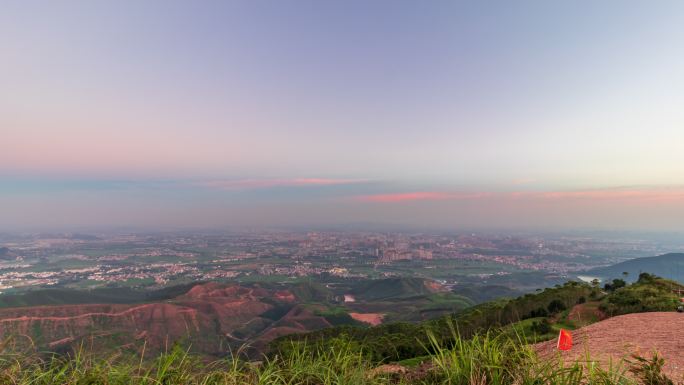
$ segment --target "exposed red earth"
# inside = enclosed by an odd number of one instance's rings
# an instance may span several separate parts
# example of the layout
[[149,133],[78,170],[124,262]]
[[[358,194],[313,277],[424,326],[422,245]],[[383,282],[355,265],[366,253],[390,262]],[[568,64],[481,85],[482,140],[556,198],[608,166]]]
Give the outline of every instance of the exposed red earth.
[[383,322],[384,315],[379,313],[358,313],[352,312],[348,314],[354,319],[361,322],[367,323],[373,326],[379,325]]
[[[3,341],[12,341],[12,347],[23,349],[27,348],[56,350],[73,347],[83,342],[97,351],[120,347],[138,349],[145,343],[148,352],[164,350],[176,341],[188,342],[196,352],[214,355],[224,354],[231,348],[245,344],[262,349],[271,339],[285,334],[303,332],[331,326],[326,320],[305,307],[294,304],[297,299],[291,292],[283,290],[275,292],[264,289],[214,283],[208,283],[195,286],[185,294],[168,301],[134,305],[116,304],[98,304],[24,307],[0,309],[0,336]],[[288,312],[273,319],[262,315],[274,307],[274,299],[277,303],[294,305]]]
[[576,326],[585,326],[607,318],[607,317],[599,308],[599,302],[593,303],[587,303],[574,305],[570,311],[567,318]]
[[535,348],[543,359],[556,359],[559,355],[565,362],[586,361],[587,355],[594,361],[599,362],[606,367],[611,361],[615,364],[624,359],[629,359],[634,352],[650,359],[654,351],[658,352],[666,359],[665,372],[674,380],[681,380],[684,375],[684,314],[673,312],[653,312],[623,315],[607,319],[602,321],[579,329],[572,332],[574,345],[570,351],[559,351],[555,348],[557,343],[556,339],[535,345]]

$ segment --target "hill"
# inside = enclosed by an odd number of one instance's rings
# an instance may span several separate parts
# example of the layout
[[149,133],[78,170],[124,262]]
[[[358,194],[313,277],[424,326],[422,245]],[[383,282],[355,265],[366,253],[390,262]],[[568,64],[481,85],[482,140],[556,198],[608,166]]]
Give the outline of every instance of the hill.
[[352,310],[357,318],[380,319],[384,322],[406,321],[411,322],[423,321],[465,309],[477,303],[468,297],[452,292],[447,288],[435,281],[423,278],[409,277],[401,277],[366,281],[362,281],[350,288],[349,294],[344,297],[348,299],[353,298],[351,302],[345,303],[346,307]]
[[402,277],[370,281],[365,284],[358,287],[353,291],[354,295],[359,299],[370,301],[405,298],[430,294],[440,291],[440,286],[433,281],[421,278],[409,277]]
[[[600,307],[615,306],[616,311],[651,311],[668,305],[674,293],[681,288],[677,283],[643,273],[635,284],[625,286],[613,285],[602,291],[598,287],[573,281],[532,294],[480,304],[451,315],[419,323],[388,323],[377,327],[331,326],[350,319],[343,309],[318,302],[329,295],[325,288],[306,283],[294,290],[210,283],[195,285],[184,293],[168,300],[132,305],[110,304],[47,306],[0,309],[0,326],[5,342],[0,353],[0,383],[30,384],[93,383],[124,384],[308,384],[349,384],[386,385],[398,383],[427,385],[484,383],[498,385],[514,383],[579,385],[584,383],[636,385],[673,384],[664,375],[680,376],[683,363],[679,353],[682,332],[677,327],[684,319],[684,315],[672,311],[632,314],[610,318],[604,321],[587,317]],[[555,341],[529,346],[525,335],[509,333],[513,325],[533,325],[545,319],[554,327],[574,328],[570,322],[580,316],[592,324],[575,331],[576,346],[571,353],[563,353],[564,365],[556,358]],[[274,339],[269,357],[256,366],[241,360],[256,357],[247,351],[207,365],[206,352],[231,347],[233,352],[245,343],[263,350],[266,343]],[[646,355],[645,361],[586,369],[586,360],[604,362],[610,359],[620,359],[634,352]],[[80,346],[78,354],[39,358],[40,350],[69,351]],[[31,337],[34,349],[11,355],[23,336]],[[109,346],[111,355],[103,359],[101,353],[108,343],[117,343]],[[656,348],[667,361],[649,357]],[[314,302],[300,303],[294,291]],[[61,333],[71,337],[54,340]],[[627,369],[632,370],[632,377],[624,376]],[[320,329],[305,335],[301,331]]]
[[184,294],[198,283],[178,285],[155,290],[138,290],[126,287],[99,288],[88,290],[81,290],[62,288],[37,289],[15,294],[4,294],[0,296],[0,308],[58,305],[97,304],[131,304],[165,300]]
[[524,294],[522,292],[503,285],[475,285],[459,284],[452,287],[452,292],[470,299],[476,303],[482,303],[502,298],[514,298]]
[[[214,283],[194,283],[153,290],[145,290],[121,287],[107,287],[85,290],[62,288],[37,289],[15,294],[0,295],[0,337],[13,338],[20,345],[29,344],[48,351],[65,351],[96,334],[96,350],[107,352],[120,345],[135,350],[147,342],[147,349],[158,349],[169,340],[191,345],[196,353],[218,356],[244,344],[251,344],[255,353],[264,349],[269,340],[288,334],[306,332],[332,326],[374,324],[396,320],[420,321],[433,318],[472,306],[474,302],[465,297],[450,292],[433,281],[422,279],[388,279],[372,281],[350,281],[349,285],[333,290],[319,283],[309,280],[291,283],[275,283],[271,282],[226,286],[235,288],[233,292],[223,291],[223,295],[187,300],[202,287],[218,285]],[[358,300],[352,303],[344,303],[342,293],[358,293]],[[230,313],[225,313],[223,307],[230,307]],[[29,337],[21,339],[19,334]]]
[[0,380],[4,384],[28,385],[33,384],[53,385],[70,384],[146,385],[155,384],[214,385],[282,385],[305,384],[336,385],[348,384],[365,385],[437,385],[452,384],[457,385],[480,384],[497,385],[520,384],[553,384],[576,385],[592,384],[649,385],[674,385],[666,375],[670,363],[657,356],[640,357],[627,365],[594,365],[590,355],[582,355],[579,362],[560,362],[553,353],[544,355],[520,340],[485,332],[465,340],[455,335],[451,345],[445,345],[430,337],[430,354],[399,364],[378,364],[368,360],[364,352],[364,347],[342,339],[329,339],[327,344],[314,350],[296,349],[256,364],[250,364],[235,356],[208,363],[176,346],[148,361],[137,355],[117,354],[105,359],[92,357],[87,351],[81,350],[74,356],[53,356],[45,360],[23,355],[4,357],[0,362]]
[[[13,346],[48,351],[69,351],[85,340],[94,351],[103,353],[119,350],[138,352],[144,347],[148,352],[160,352],[167,348],[169,343],[180,342],[200,354],[221,356],[231,349],[236,349],[246,344],[252,346],[254,352],[261,350],[271,339],[287,334],[304,332],[354,322],[347,314],[330,313],[325,305],[303,305],[304,301],[288,290],[270,290],[256,286],[243,286],[231,284],[206,283],[152,293],[140,299],[156,299],[152,302],[136,303],[104,303],[75,305],[15,307],[0,309],[0,337],[5,342],[12,341]],[[43,291],[39,300],[52,301],[54,297],[45,295]],[[91,294],[87,299],[99,298]],[[118,300],[122,297],[107,297]],[[309,296],[311,290],[304,290]]]
[[603,312],[608,316],[614,316],[623,314],[664,311],[674,311],[680,303],[680,299],[684,294],[684,286],[674,281],[661,278],[648,273],[640,273],[637,282],[630,285],[613,290],[602,299],[600,307]]
[[[647,272],[662,277],[682,282],[684,282],[684,253],[670,253],[658,256],[637,258],[622,262],[614,265],[592,269],[586,272],[585,275],[599,277],[603,279],[623,278],[629,282],[633,282],[637,280],[640,273]],[[623,272],[628,272],[626,279],[623,275]]]
[[612,316],[631,313],[667,311],[675,312],[678,302],[678,291],[684,292],[684,285],[643,272],[634,284],[604,291],[597,287],[574,281],[511,299],[503,298],[463,309],[453,314],[418,323],[393,322],[369,328],[341,326],[298,335],[287,336],[273,341],[271,345],[273,352],[285,352],[291,349],[293,343],[316,346],[334,338],[348,338],[365,347],[372,360],[383,361],[399,361],[430,353],[427,335],[432,333],[438,341],[447,345],[453,343],[453,326],[458,332],[459,337],[468,338],[481,332],[493,330],[516,337],[522,335],[529,341],[541,341],[555,337],[559,328],[571,329],[593,323]]
[[558,355],[567,362],[571,362],[584,359],[588,356],[607,367],[610,361],[616,363],[624,359],[631,359],[631,355],[635,353],[646,354],[657,350],[665,360],[664,372],[673,378],[682,378],[684,374],[684,354],[682,354],[682,341],[684,341],[684,328],[681,327],[684,322],[684,315],[676,312],[652,312],[629,314],[615,317],[584,327],[573,332],[573,338],[575,345],[571,351],[557,351],[555,340],[538,344],[534,347],[542,357],[555,359]]
[[350,339],[365,347],[370,359],[378,362],[388,360],[395,361],[407,359],[427,354],[425,347],[429,345],[428,332],[433,333],[438,341],[449,344],[453,337],[452,325],[456,327],[460,336],[467,338],[479,332],[497,328],[530,318],[554,315],[590,298],[598,296],[599,290],[586,284],[573,281],[532,294],[528,294],[514,299],[501,299],[461,309],[453,314],[417,323],[393,322],[369,328],[362,328],[351,326],[340,326],[298,335],[287,336],[274,340],[271,345],[273,353],[290,351],[294,343],[312,346],[325,345],[329,339],[340,338]]

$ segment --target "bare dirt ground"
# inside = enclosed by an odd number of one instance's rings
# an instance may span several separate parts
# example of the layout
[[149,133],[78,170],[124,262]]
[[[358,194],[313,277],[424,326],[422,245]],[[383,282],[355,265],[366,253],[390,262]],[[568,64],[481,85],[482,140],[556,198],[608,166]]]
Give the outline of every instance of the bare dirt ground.
[[379,313],[355,313],[353,312],[348,314],[354,319],[358,321],[364,322],[374,326],[380,325],[383,321],[384,315]]
[[629,359],[631,354],[637,353],[649,359],[656,350],[666,359],[665,372],[676,382],[684,378],[684,314],[673,312],[655,312],[649,313],[630,314],[611,318],[582,328],[572,332],[574,345],[571,351],[560,351],[556,349],[557,340],[553,340],[534,345],[541,357],[555,358],[559,355],[566,361],[586,361],[587,353],[592,359],[605,365],[611,361],[616,363],[623,359]]
[[588,302],[590,303],[579,304],[574,306],[569,313],[567,318],[577,327],[581,327],[586,326],[607,318],[605,314],[599,310],[599,302]]

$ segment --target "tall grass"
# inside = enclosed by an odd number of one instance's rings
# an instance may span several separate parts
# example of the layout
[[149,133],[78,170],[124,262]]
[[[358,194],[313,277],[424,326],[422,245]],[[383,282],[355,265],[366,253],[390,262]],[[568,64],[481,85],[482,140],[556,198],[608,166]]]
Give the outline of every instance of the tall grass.
[[590,385],[673,385],[661,372],[663,363],[661,358],[636,359],[628,370],[620,365],[597,366],[587,357],[583,362],[565,363],[559,360],[541,360],[526,341],[501,333],[481,333],[469,339],[459,339],[457,331],[452,329],[454,339],[444,342],[430,333],[426,350],[431,352],[424,365],[401,375],[392,375],[370,365],[362,346],[341,338],[332,338],[326,346],[314,348],[294,342],[287,355],[266,358],[261,362],[249,362],[241,359],[241,351],[235,352],[234,357],[208,363],[177,346],[150,361],[138,357],[114,356],[104,360],[81,349],[68,356],[50,356],[46,358],[23,355],[5,355],[0,361],[0,385],[53,385],[57,384],[80,385],[235,385],[410,385]]
[[[469,339],[462,339],[452,325],[453,343],[445,344],[432,333],[428,333],[429,346],[425,348],[432,352],[431,359],[433,370],[422,383],[426,384],[471,385],[545,384],[554,385],[583,385],[587,384],[604,385],[657,385],[648,381],[639,381],[640,377],[627,376],[628,369],[619,363],[609,362],[602,367],[593,361],[587,352],[581,362],[563,362],[559,355],[557,359],[549,358],[541,359],[522,334],[510,334],[490,331],[478,334]],[[653,360],[638,361],[630,371],[634,373],[648,372],[651,378],[656,376],[654,372],[666,379],[661,372],[662,365],[653,365]]]

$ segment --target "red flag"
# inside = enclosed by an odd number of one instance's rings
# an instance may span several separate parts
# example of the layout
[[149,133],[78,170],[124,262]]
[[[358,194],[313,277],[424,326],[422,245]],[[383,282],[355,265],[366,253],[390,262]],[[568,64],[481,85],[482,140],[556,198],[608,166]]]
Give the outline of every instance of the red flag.
[[567,351],[571,349],[572,347],[572,336],[570,332],[564,329],[561,329],[559,333],[557,348],[560,350]]

